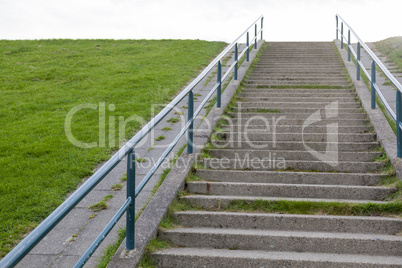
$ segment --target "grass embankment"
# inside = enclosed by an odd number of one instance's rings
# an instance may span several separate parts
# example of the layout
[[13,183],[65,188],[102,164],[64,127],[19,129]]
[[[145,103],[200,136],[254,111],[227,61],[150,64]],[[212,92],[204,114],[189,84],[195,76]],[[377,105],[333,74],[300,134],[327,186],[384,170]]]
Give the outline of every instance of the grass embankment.
[[402,36],[397,36],[399,37],[394,37],[386,39],[381,41],[375,42],[375,46],[377,50],[378,50],[386,56],[388,61],[392,63],[398,68],[399,72],[402,72]]
[[[75,189],[78,183],[85,177],[91,175],[95,165],[109,158],[112,151],[116,149],[122,138],[129,138],[143,123],[151,118],[151,104],[162,104],[168,101],[218,53],[222,50],[225,44],[219,42],[162,40],[158,41],[140,40],[59,40],[9,41],[1,40],[0,45],[0,92],[1,96],[0,119],[0,257],[4,256],[24,234],[33,228],[64,200],[68,192]],[[86,143],[97,143],[95,147],[85,149],[77,147],[70,143],[66,136],[64,127],[66,116],[71,109],[82,104],[91,104],[93,108],[87,108],[80,110],[75,114],[71,123],[72,133],[77,140]],[[119,130],[119,123],[134,115],[144,119],[143,122],[133,121],[123,124],[123,131]],[[104,124],[99,116],[104,106]]]

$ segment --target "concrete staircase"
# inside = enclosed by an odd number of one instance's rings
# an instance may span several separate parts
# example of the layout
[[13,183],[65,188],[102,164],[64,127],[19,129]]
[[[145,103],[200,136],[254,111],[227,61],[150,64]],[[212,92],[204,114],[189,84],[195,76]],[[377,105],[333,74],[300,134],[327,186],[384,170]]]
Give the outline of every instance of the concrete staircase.
[[211,142],[213,146],[207,152],[210,156],[200,160],[205,168],[196,170],[196,175],[203,180],[187,182],[186,189],[190,194],[180,198],[200,210],[178,212],[173,216],[181,228],[160,230],[158,235],[160,239],[169,241],[176,247],[156,252],[152,255],[160,267],[402,267],[402,236],[395,235],[402,231],[402,219],[386,217],[309,215],[238,212],[230,212],[219,209],[235,201],[254,202],[284,200],[288,202],[302,201],[327,202],[328,206],[338,203],[386,203],[386,197],[396,189],[376,185],[385,177],[380,171],[385,163],[372,160],[381,157],[382,153],[375,134],[346,75],[340,59],[336,53],[332,43],[270,43],[263,52],[253,71],[246,80],[238,98],[237,106],[227,113],[223,123]]

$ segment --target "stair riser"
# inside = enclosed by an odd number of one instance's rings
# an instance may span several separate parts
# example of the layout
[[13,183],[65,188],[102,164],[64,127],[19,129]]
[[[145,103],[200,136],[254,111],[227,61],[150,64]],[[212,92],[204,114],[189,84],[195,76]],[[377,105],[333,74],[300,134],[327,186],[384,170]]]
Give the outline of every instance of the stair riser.
[[187,189],[190,193],[235,196],[250,196],[273,197],[300,198],[317,198],[340,199],[344,199],[348,200],[352,195],[355,200],[375,200],[382,201],[391,191],[387,188],[375,188],[347,187],[304,185],[297,186],[293,185],[258,184],[240,184],[220,183],[192,182],[187,184]]
[[180,212],[175,214],[175,219],[180,225],[188,227],[205,228],[220,228],[243,229],[260,229],[271,230],[294,231],[317,232],[332,232],[355,233],[389,234],[392,235],[398,233],[402,227],[402,222],[400,221],[376,218],[372,219],[368,217],[329,217],[294,215],[266,214],[252,213],[192,213]]
[[[252,118],[256,120],[260,118],[267,118],[272,119],[273,117],[277,118],[281,118],[281,120],[288,119],[302,119],[307,120],[314,113],[318,111],[318,109],[311,108],[307,109],[301,108],[281,108],[273,109],[249,108],[245,108],[240,105],[240,106],[231,109],[226,115],[230,117],[227,120],[229,123],[232,118],[243,118],[248,119]],[[331,119],[332,118],[342,118],[342,120],[359,119],[367,119],[367,115],[364,113],[362,113],[360,108],[353,108],[349,109],[326,109],[326,117]],[[336,119],[332,119],[332,121],[337,121]]]
[[263,92],[257,93],[249,92],[245,90],[242,91],[242,92],[237,95],[241,98],[256,98],[260,97],[265,98],[274,98],[289,97],[290,94],[294,98],[305,98],[310,97],[331,98],[351,98],[356,99],[358,95],[351,93],[341,93],[343,92],[335,93],[320,93],[318,92],[314,93],[310,93],[306,92],[306,93],[301,92],[297,93],[296,92],[290,93],[282,93],[281,91]]
[[316,98],[310,97],[271,97],[249,97],[249,96],[245,98],[241,101],[250,102],[280,102],[312,102],[323,103],[321,102],[328,103],[329,101],[348,102],[353,102],[357,100],[357,98],[345,97],[338,97],[330,98],[328,97],[324,98],[314,97]]
[[[282,158],[286,160],[292,160],[315,161],[318,159],[309,152],[304,150],[302,151],[284,151],[262,150],[251,150],[249,151],[231,150],[226,149],[222,150],[215,149],[213,150],[209,150],[209,155],[215,158],[243,159],[247,157],[251,159],[255,158],[262,159],[267,157],[272,158]],[[368,162],[372,162],[374,158],[378,157],[383,153],[379,152],[337,152],[338,156],[338,161]],[[326,153],[325,150],[319,153],[323,154]]]
[[219,133],[219,131],[216,135],[224,140],[232,142],[241,140],[250,142],[255,141],[290,141],[321,142],[333,141],[344,142],[371,142],[375,141],[375,134],[355,134],[329,133],[325,134],[317,133],[304,133],[303,135],[298,133],[280,133],[276,134],[275,132],[269,134],[265,134],[253,132],[237,133],[227,133],[229,132]]
[[385,175],[365,174],[333,173],[311,172],[284,172],[242,171],[234,170],[229,172],[227,171],[202,169],[198,169],[196,175],[204,180],[226,182],[244,182],[244,178],[247,178],[247,182],[254,183],[268,183],[309,184],[332,185],[356,185],[360,186],[369,185],[375,185],[385,178]]
[[[328,130],[326,126],[312,127],[307,127],[302,130],[302,126],[290,126],[282,125],[276,127],[275,130],[276,133],[303,133],[319,133],[326,133]],[[240,126],[240,130],[237,125],[226,127],[224,125],[223,129],[226,133],[231,131],[236,132],[255,132],[264,133],[268,134],[273,132],[273,128],[269,126],[259,125],[249,125],[246,129],[245,126]],[[338,132],[346,134],[347,133],[367,133],[373,131],[368,127],[338,127]]]
[[[279,114],[274,114],[270,115],[266,114],[262,114],[260,117],[256,117],[252,119],[248,118],[244,118],[245,115],[243,113],[240,120],[240,124],[238,118],[234,118],[224,119],[228,122],[233,125],[239,124],[244,126],[245,124],[252,125],[269,125],[272,127],[273,125],[277,126],[284,125],[306,125],[311,122],[313,122],[312,120],[307,121],[305,118],[295,119],[291,119],[291,117],[283,117]],[[365,126],[370,123],[368,119],[347,119],[341,120],[337,119],[331,120],[332,119],[327,119],[320,122],[314,122],[314,126],[315,125],[320,125],[320,124],[324,125],[328,124],[337,123],[339,127],[344,126]]]
[[[225,149],[259,149],[282,150],[306,150],[305,145],[317,151],[326,151],[327,143],[316,142],[318,143],[310,142],[284,142],[278,141],[274,142],[270,141],[254,141],[251,143],[244,141],[234,141],[230,142],[224,141],[217,141],[213,140],[212,142],[215,147]],[[374,149],[379,147],[379,144],[376,142],[364,142],[360,143],[338,143],[335,145],[338,149],[338,151],[365,151]]]
[[321,268],[376,268],[380,267],[395,268],[399,268],[400,264],[391,265],[387,264],[381,265],[383,264],[357,263],[353,262],[349,263],[345,262],[331,262],[324,260],[320,261],[306,260],[297,260],[275,259],[274,260],[253,258],[228,258],[213,256],[200,257],[198,256],[164,255],[152,254],[157,263],[157,267],[170,268],[184,267],[191,268],[205,267],[214,268],[233,268],[256,267],[298,267]]
[[361,254],[392,256],[401,256],[402,254],[400,250],[402,246],[402,241],[384,241],[380,240],[374,241],[369,240],[343,239],[337,239],[329,238],[325,239],[310,237],[265,236],[255,235],[216,234],[200,233],[188,233],[184,235],[177,233],[173,233],[159,232],[160,239],[165,239],[172,242],[177,246],[182,247],[186,247],[231,248],[250,250],[264,250],[283,251],[306,252],[349,254],[353,252]]
[[[242,102],[241,105],[242,108],[263,108],[268,109],[289,108],[298,108],[319,109],[324,109],[326,105],[330,104],[330,102],[325,103],[303,102]],[[342,111],[343,108],[349,109],[352,108],[360,108],[362,104],[358,103],[349,102],[347,103],[339,103],[338,106],[338,110]]]
[[261,161],[258,159],[252,159],[243,159],[204,159],[202,163],[208,168],[222,170],[230,169],[245,170],[265,170],[269,171],[274,170],[284,170],[289,169],[301,171],[319,171],[328,172],[332,171],[341,172],[349,172],[362,173],[371,171],[375,171],[382,167],[384,163],[376,162],[340,162],[335,166],[336,162],[330,162],[335,165],[333,166],[323,162],[308,162],[285,160],[280,158],[268,159]]

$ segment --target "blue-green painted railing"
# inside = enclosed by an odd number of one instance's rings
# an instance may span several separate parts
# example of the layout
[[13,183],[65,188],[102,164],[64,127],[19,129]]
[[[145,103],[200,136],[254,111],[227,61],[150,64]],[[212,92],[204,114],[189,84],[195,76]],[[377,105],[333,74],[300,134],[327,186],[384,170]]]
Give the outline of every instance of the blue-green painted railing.
[[[195,79],[176,97],[113,156],[79,188],[8,254],[0,261],[0,267],[13,267],[48,233],[100,182],[121,160],[127,156],[127,198],[122,206],[108,224],[78,261],[74,267],[82,267],[122,216],[126,211],[126,250],[133,250],[135,246],[135,199],[183,135],[187,132],[188,137],[187,152],[192,154],[193,150],[193,123],[196,118],[212,95],[217,91],[217,107],[221,107],[221,94],[222,82],[229,77],[230,73],[234,70],[234,79],[237,81],[239,60],[246,52],[246,60],[249,61],[249,56],[250,44],[254,44],[254,48],[257,48],[258,33],[263,39],[263,15],[256,19],[244,32],[220,53],[203,71],[199,76]],[[188,120],[185,126],[167,148],[144,178],[139,185],[135,189],[135,159],[134,148],[167,114],[188,94]],[[193,88],[217,65],[218,70],[217,75],[217,83],[210,91],[194,113],[194,105]],[[221,61],[224,55],[234,48],[235,51],[234,62],[222,77]],[[238,43],[246,34],[246,46],[242,52],[238,55]],[[254,26],[254,36],[252,40],[249,40],[249,30]],[[257,32],[257,23],[260,22],[260,30]]]
[[[337,40],[340,32],[341,44],[341,48],[344,49],[344,39],[347,40],[348,54],[348,61],[351,61],[351,55],[352,53],[356,60],[356,79],[360,81],[360,71],[362,70],[369,80],[371,85],[371,108],[376,109],[376,96],[377,94],[391,116],[396,121],[397,137],[397,157],[402,157],[402,122],[401,124],[402,116],[402,86],[398,81],[389,71],[371,50],[359,37],[354,31],[339,14],[336,14],[336,38]],[[391,108],[387,101],[381,92],[377,83],[376,82],[376,67],[379,67],[386,77],[396,88],[396,114]],[[371,68],[371,75],[366,69],[361,61],[361,46],[372,59]],[[351,32],[357,40],[357,48],[355,52],[351,43]],[[344,34],[344,24],[348,29],[348,33],[347,38]],[[339,20],[341,24],[339,30]]]

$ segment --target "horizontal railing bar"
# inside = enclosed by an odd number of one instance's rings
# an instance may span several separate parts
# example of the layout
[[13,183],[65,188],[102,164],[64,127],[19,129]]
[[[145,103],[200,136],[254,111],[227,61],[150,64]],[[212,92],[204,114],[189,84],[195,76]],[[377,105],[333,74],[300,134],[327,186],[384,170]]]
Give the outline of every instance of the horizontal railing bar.
[[336,16],[342,20],[345,25],[346,25],[356,38],[357,40],[366,51],[376,63],[377,65],[383,72],[387,77],[394,85],[398,90],[402,92],[402,86],[397,80],[388,70],[382,63],[378,58],[365,43],[360,38],[354,31],[339,14],[336,14]]
[[81,257],[74,266],[74,268],[79,268],[85,265],[85,264],[109,233],[116,224],[126,211],[128,207],[132,202],[131,197],[129,197],[117,212],[98,236],[87,250]]

